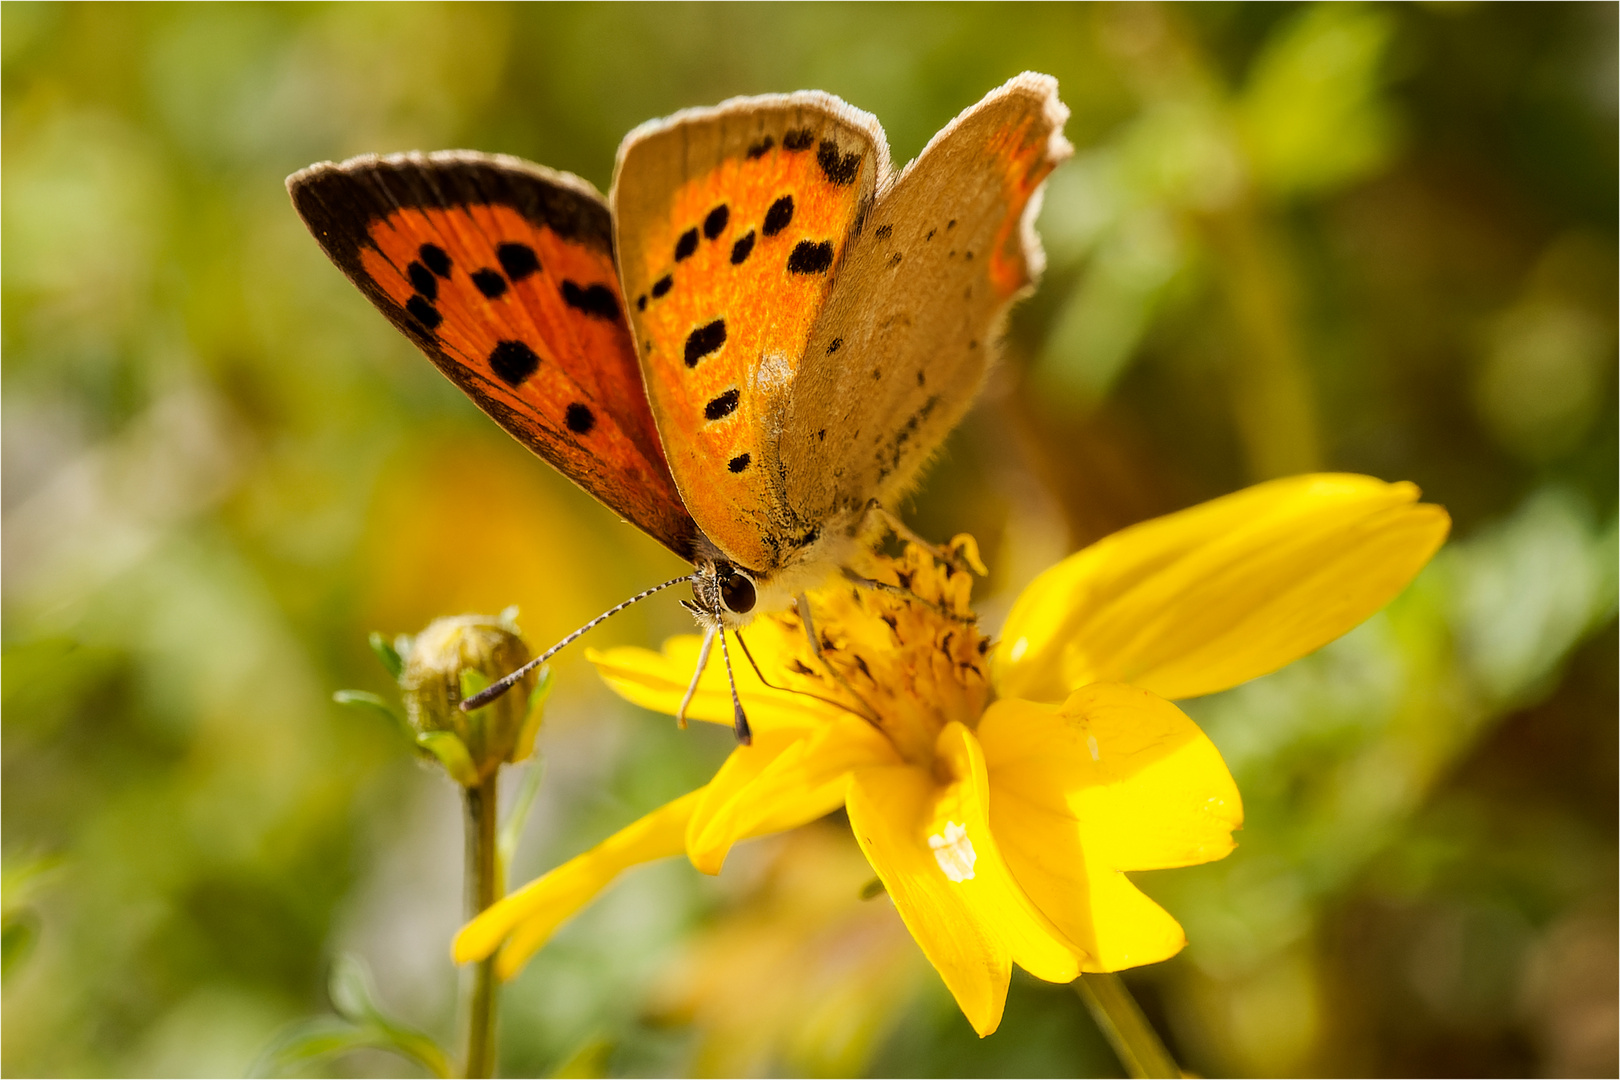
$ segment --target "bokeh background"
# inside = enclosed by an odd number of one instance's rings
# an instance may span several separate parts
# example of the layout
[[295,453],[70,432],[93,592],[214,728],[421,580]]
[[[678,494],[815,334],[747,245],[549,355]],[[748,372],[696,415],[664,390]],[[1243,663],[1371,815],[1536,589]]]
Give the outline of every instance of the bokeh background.
[[[326,262],[291,210],[281,180],[303,164],[362,152],[461,146],[520,154],[607,185],[618,138],[640,120],[733,95],[819,86],[879,115],[902,162],[953,115],[1023,68],[1059,77],[1078,154],[1052,178],[1041,223],[1051,263],[1040,292],[1018,311],[994,381],[905,513],[926,534],[976,533],[994,572],[978,593],[990,626],[1038,569],[1114,529],[1273,476],[1326,467],[1414,481],[1455,516],[1454,539],[1402,599],[1340,642],[1282,672],[1190,706],[1236,774],[1249,813],[1237,852],[1221,864],[1138,877],[1188,928],[1186,953],[1127,980],[1187,1068],[1202,1074],[1611,1075],[1616,1073],[1616,5],[1610,4],[1066,6],[64,5],[8,2],[0,10],[3,67],[4,1073],[15,1075],[241,1075],[288,1024],[329,1013],[327,973],[348,954],[374,971],[379,1002],[402,1022],[450,1040],[456,978],[446,952],[461,909],[459,800],[383,720],[332,704],[337,688],[392,692],[365,634],[416,630],[436,615],[517,606],[537,647],[678,566],[531,457],[458,395]],[[1002,1030],[978,1042],[884,902],[857,899],[870,874],[837,820],[742,849],[717,880],[675,860],[638,870],[571,925],[507,991],[501,1049],[507,1074],[1120,1075],[1073,991],[1017,977]],[[709,775],[730,735],[687,731],[608,697],[576,650],[563,659],[541,746],[548,773],[513,874],[525,881]],[[595,631],[589,643],[653,642],[690,624],[662,598]],[[309,1068],[387,1075],[399,1061],[361,1052]]]

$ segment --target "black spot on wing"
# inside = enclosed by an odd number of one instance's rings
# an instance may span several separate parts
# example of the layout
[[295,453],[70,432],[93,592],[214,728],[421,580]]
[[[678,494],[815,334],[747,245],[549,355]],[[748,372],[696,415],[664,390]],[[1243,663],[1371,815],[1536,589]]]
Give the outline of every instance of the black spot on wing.
[[650,291],[653,298],[661,298],[669,292],[673,284],[673,280],[671,276],[666,274],[654,283]]
[[818,146],[817,161],[828,181],[838,186],[846,186],[854,182],[858,174],[861,156],[859,151],[852,151],[846,154],[840,154],[837,144],[829,140],[822,140]]
[[755,244],[755,232],[752,230],[737,240],[733,245],[729,261],[734,265],[739,265],[747,259]]
[[561,287],[562,296],[568,305],[591,317],[612,321],[616,321],[620,314],[616,297],[613,291],[602,283],[583,287],[570,280],[563,280]]
[[496,252],[498,260],[509,279],[514,283],[519,282],[540,270],[540,263],[533,249],[525,244],[513,242],[499,244]]
[[812,132],[808,128],[792,129],[784,134],[782,142],[783,148],[790,151],[801,151],[809,148],[814,140]]
[[505,293],[508,287],[505,278],[498,272],[488,267],[477,271],[470,275],[471,279],[480,292],[486,297],[492,299],[497,298]]
[[841,347],[844,341],[840,338],[835,338],[830,342],[825,351],[827,355],[835,354]]
[[745,452],[731,459],[728,463],[728,468],[731,473],[741,473],[748,467],[751,461],[751,455]]
[[698,244],[698,232],[696,228],[690,228],[678,238],[674,251],[674,259],[678,262],[682,261],[694,254]]
[[703,232],[706,239],[715,240],[725,228],[729,220],[729,209],[727,205],[722,204],[712,209],[705,217],[703,225]]
[[424,243],[419,248],[418,255],[421,261],[435,274],[443,278],[449,278],[452,264],[450,257],[441,248],[431,243]]
[[493,372],[503,381],[514,388],[520,385],[537,370],[541,360],[528,345],[519,340],[503,340],[498,342],[489,355],[488,361]]
[[715,421],[730,415],[737,407],[740,397],[739,391],[733,387],[709,402],[705,407],[705,418],[710,421]]
[[771,149],[775,144],[774,138],[767,134],[761,141],[750,146],[745,154],[750,160],[760,158]]
[[414,261],[407,266],[407,275],[415,290],[430,302],[436,299],[438,290],[437,279],[429,269],[420,262]]
[[790,273],[801,274],[812,274],[825,272],[832,264],[834,252],[831,241],[814,242],[810,241],[801,241],[795,246],[788,259],[787,268]]
[[893,225],[884,225],[878,227],[875,231],[875,236],[880,239],[888,239],[892,235]]
[[692,330],[685,343],[684,356],[686,367],[695,367],[700,360],[719,349],[727,339],[726,325],[723,319],[718,319]]
[[585,404],[576,402],[568,405],[565,414],[565,422],[570,431],[578,435],[588,434],[594,427],[596,422],[592,410]]
[[420,295],[413,295],[406,304],[407,311],[429,331],[433,331],[443,321],[443,317],[429,301]]
[[645,311],[647,306],[648,298],[647,294],[641,294],[637,300],[637,311]]
[[769,208],[765,217],[762,230],[765,236],[770,237],[778,234],[788,227],[792,220],[794,213],[794,201],[791,195],[786,195],[777,199]]

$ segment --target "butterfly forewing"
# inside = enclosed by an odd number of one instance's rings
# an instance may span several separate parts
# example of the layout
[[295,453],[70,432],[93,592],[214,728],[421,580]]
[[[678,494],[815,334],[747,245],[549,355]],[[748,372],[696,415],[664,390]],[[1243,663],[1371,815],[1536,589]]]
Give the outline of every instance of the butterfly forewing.
[[692,558],[697,532],[668,471],[641,378],[613,260],[610,214],[601,196],[582,180],[513,159],[461,152],[362,158],[307,168],[287,181],[296,209],[332,259],[392,322],[410,337],[442,371],[505,429],[600,500],[685,558]]
[[1058,100],[1055,79],[1026,73],[998,89],[947,126],[878,200],[861,235],[852,241],[836,285],[809,339],[803,364],[776,424],[786,501],[796,515],[832,523],[859,515],[870,498],[889,503],[914,483],[923,466],[966,411],[984,379],[1007,308],[1040,271],[1041,252],[1032,225],[1034,196],[1050,170],[1072,151],[1060,132],[1068,111]]
[[777,568],[816,533],[820,519],[798,515],[785,498],[774,435],[766,426],[792,393],[811,330],[888,167],[886,145],[876,121],[825,94],[808,92],[734,101],[716,108],[688,111],[633,131],[621,148],[612,198],[621,275],[648,391],[670,467],[689,510],[706,535],[737,563],[763,572]]

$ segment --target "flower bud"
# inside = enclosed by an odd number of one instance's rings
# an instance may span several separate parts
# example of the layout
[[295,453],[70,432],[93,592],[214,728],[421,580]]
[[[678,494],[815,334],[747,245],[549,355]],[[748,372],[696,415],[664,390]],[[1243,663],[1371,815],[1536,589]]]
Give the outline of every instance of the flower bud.
[[530,707],[538,676],[532,671],[508,692],[486,706],[467,713],[459,708],[461,701],[526,663],[531,655],[510,618],[466,615],[437,619],[414,638],[400,679],[408,720],[420,744],[433,753],[459,783],[469,787],[483,780],[504,762],[520,760],[531,752],[539,710]]

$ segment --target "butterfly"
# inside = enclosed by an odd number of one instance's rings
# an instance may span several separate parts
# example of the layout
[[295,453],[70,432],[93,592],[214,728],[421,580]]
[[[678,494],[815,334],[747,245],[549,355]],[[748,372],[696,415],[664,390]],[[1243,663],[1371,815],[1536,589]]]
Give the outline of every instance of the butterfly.
[[580,178],[510,157],[462,151],[363,157],[311,166],[287,178],[294,207],[334,263],[448,377],[503,428],[599,500],[694,566],[694,572],[641,594],[691,580],[694,612],[712,638],[788,606],[844,569],[859,546],[896,519],[889,513],[972,403],[990,367],[1007,309],[1038,277],[1044,260],[1033,226],[1044,178],[1072,149],[1061,133],[1067,112],[1049,75],[1019,74],[955,118],[897,175],[876,118],[820,91],[738,98],[640,125],[621,144],[608,198]]

